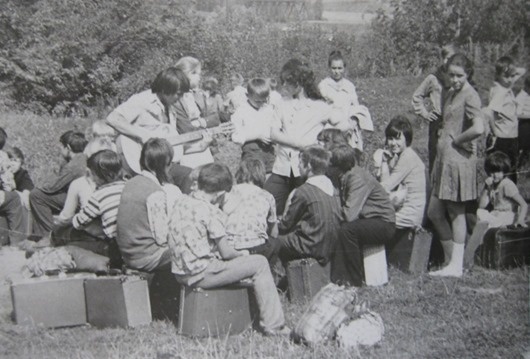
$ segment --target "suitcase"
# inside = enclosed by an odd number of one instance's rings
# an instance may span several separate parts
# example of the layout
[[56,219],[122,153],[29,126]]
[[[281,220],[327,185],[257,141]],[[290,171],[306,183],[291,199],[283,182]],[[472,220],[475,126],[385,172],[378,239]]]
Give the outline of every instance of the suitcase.
[[479,248],[476,253],[475,262],[484,267],[492,269],[505,269],[530,264],[530,228],[493,228],[488,230],[484,236],[483,244]]
[[180,292],[180,302],[177,329],[177,333],[193,337],[217,337],[229,335],[238,334],[251,327],[251,316],[249,306],[249,295],[248,288],[234,285],[211,289],[192,288],[187,286],[182,286]]
[[85,288],[85,292],[87,316],[88,323],[98,328],[115,327],[134,327],[150,323],[152,319],[147,280],[141,278],[137,276],[117,276],[115,277],[100,277],[92,279],[87,279],[84,284]]
[[84,287],[84,281],[89,278],[95,278],[94,274],[83,274],[79,274],[25,279],[13,282],[11,286],[11,292],[15,321],[17,324],[30,325],[42,325],[49,328],[82,325],[87,323],[86,307]]
[[330,265],[329,263],[324,266],[320,265],[314,258],[305,258],[303,259],[289,261],[286,269],[287,275],[289,299],[291,302],[298,301],[306,301],[312,299],[313,297],[319,290],[330,282]]
[[428,233],[424,231],[416,233],[414,229],[410,229],[406,230],[400,230],[396,231],[395,241],[392,247],[389,247],[387,253],[388,264],[402,271],[415,274],[423,273],[427,271],[432,240],[432,236]]
[[149,284],[149,292],[151,305],[152,317],[153,319],[162,320],[171,320],[176,326],[177,325],[180,296],[180,292],[181,286],[176,279],[173,273],[169,271],[160,271],[154,273]]

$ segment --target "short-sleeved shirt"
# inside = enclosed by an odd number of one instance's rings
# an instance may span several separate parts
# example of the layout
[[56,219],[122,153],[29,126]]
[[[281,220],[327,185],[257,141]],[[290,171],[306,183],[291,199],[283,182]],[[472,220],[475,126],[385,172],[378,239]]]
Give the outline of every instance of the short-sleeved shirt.
[[146,90],[132,96],[126,101],[114,109],[109,116],[114,116],[123,118],[129,123],[148,129],[158,129],[161,123],[170,123],[173,127],[176,126],[176,119],[171,113],[167,111],[157,95],[150,90]]
[[227,214],[226,231],[235,249],[243,249],[250,248],[264,244],[268,239],[267,229],[269,224],[275,223],[277,219],[276,214],[275,198],[268,192],[253,184],[247,183],[236,184],[226,196],[226,201],[223,207],[223,211]]
[[494,112],[494,117],[493,122],[491,125],[493,132],[497,137],[504,138],[516,138],[518,135],[518,128],[517,113],[515,97],[512,90],[501,85],[497,82],[495,82],[489,93],[489,103],[488,108]]
[[180,276],[194,276],[204,271],[210,262],[215,256],[216,248],[216,240],[223,238],[226,234],[225,227],[226,219],[226,215],[217,207],[200,197],[200,192],[195,192],[190,195],[183,195],[170,211],[169,216],[169,239],[168,243],[172,253],[172,272]]
[[513,199],[519,192],[516,185],[508,178],[504,178],[499,184],[488,193],[490,200],[492,204],[495,211],[509,211],[516,212],[518,207],[517,203]]
[[[329,121],[332,116],[333,109],[330,105],[323,101],[307,99],[297,99],[295,100],[283,101],[277,112],[277,121],[280,121],[275,126],[282,129],[286,134],[299,139],[308,145],[317,143],[317,135],[325,126]],[[278,145],[276,149],[276,157],[272,172],[279,175],[289,177],[292,172],[295,177],[300,177],[299,167],[299,155],[300,151],[291,147],[282,145]]]

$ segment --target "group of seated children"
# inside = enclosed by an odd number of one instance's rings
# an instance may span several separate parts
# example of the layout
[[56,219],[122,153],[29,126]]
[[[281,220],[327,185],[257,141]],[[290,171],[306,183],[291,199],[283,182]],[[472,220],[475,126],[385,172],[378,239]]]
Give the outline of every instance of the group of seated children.
[[[31,241],[37,246],[75,245],[106,256],[132,269],[150,272],[170,269],[181,284],[205,288],[219,287],[246,279],[252,285],[260,313],[260,325],[266,334],[285,334],[287,330],[271,267],[277,262],[285,264],[293,259],[313,258],[323,265],[331,262],[331,281],[346,285],[361,286],[363,282],[362,247],[368,245],[384,245],[389,253],[422,225],[426,202],[426,171],[422,160],[412,148],[413,130],[408,118],[400,115],[392,118],[385,130],[385,148],[374,152],[376,176],[365,169],[359,133],[368,123],[369,112],[360,109],[353,84],[344,78],[344,61],[339,53],[331,53],[329,63],[332,75],[316,86],[314,75],[305,63],[295,59],[287,62],[281,72],[284,99],[271,101],[271,81],[259,78],[250,80],[245,90],[240,76],[233,76],[234,89],[224,105],[216,95],[216,81],[210,81],[209,93],[219,107],[229,106],[233,125],[232,141],[242,146],[242,157],[234,179],[228,167],[217,162],[202,164],[186,170],[185,188],[171,174],[175,158],[174,148],[166,139],[152,138],[143,140],[137,174],[124,171],[123,153],[117,153],[114,129],[126,128],[115,117],[124,118],[133,113],[127,102],[109,115],[108,123],[101,121],[94,122],[90,143],[81,132],[68,131],[60,136],[61,153],[65,161],[57,175],[36,188],[22,166],[24,158],[20,150],[13,148],[7,154],[0,150],[2,184],[0,214],[7,217],[13,245],[22,242],[26,233],[23,210],[29,207],[33,221]],[[485,168],[489,176],[479,204],[479,221],[468,243],[465,261],[470,262],[486,228],[512,224],[524,226],[528,207],[513,182],[506,177],[513,167],[509,155],[497,150],[487,156]],[[178,61],[181,70],[170,69],[158,75],[149,94],[150,98],[166,90],[156,84],[166,77],[175,77],[179,90],[187,75],[192,79],[200,72],[200,62],[186,57]],[[0,130],[0,149],[8,136]],[[485,213],[489,205],[494,212]],[[351,107],[358,108],[352,116]],[[504,142],[497,139],[496,147]]]

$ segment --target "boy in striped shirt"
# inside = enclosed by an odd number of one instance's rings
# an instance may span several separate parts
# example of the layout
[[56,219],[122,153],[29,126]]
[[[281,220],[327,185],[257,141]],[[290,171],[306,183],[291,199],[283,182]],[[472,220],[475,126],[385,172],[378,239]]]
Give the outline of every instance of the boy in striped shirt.
[[96,185],[96,190],[91,196],[86,205],[73,217],[72,222],[73,227],[78,230],[86,230],[90,233],[91,223],[99,219],[101,220],[102,233],[105,240],[115,240],[117,231],[117,219],[118,209],[122,193],[125,183],[120,177],[121,171],[121,163],[117,154],[111,150],[102,150],[94,154],[88,159],[87,164],[89,175]]

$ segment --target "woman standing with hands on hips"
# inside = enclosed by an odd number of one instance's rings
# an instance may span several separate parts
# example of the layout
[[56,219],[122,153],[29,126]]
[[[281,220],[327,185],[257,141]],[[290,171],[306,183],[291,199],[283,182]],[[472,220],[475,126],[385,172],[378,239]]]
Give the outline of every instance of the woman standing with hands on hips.
[[[473,74],[472,62],[464,54],[454,54],[447,63],[448,75],[451,88],[445,93],[442,112],[443,122],[438,142],[437,154],[432,171],[432,191],[428,211],[428,215],[440,237],[448,265],[437,271],[429,273],[434,276],[449,276],[458,277],[462,276],[465,240],[467,229],[465,213],[466,202],[477,200],[477,150],[476,139],[484,133],[484,127],[481,112],[481,101],[476,91],[469,83]],[[451,223],[447,221],[446,212]]]

